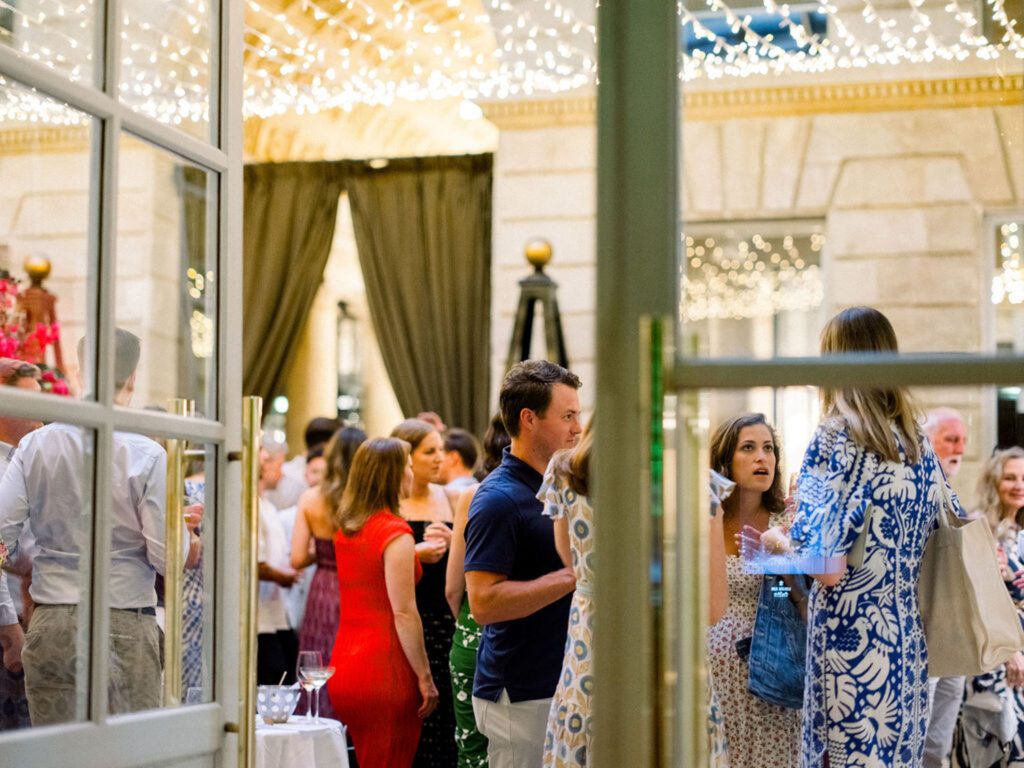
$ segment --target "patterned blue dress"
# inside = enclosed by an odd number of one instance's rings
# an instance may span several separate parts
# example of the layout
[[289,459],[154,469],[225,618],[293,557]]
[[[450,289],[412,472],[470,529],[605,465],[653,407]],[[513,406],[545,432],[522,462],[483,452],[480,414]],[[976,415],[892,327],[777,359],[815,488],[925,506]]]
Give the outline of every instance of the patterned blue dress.
[[936,481],[942,477],[929,441],[922,437],[922,456],[917,464],[890,462],[854,443],[843,421],[829,418],[817,428],[800,469],[797,491],[798,511],[789,536],[802,544],[802,551],[829,556],[847,555],[869,518],[863,567],[848,566],[840,582],[830,589],[816,582],[810,594],[808,622],[808,672],[805,686],[800,767],[820,768],[827,753],[830,768],[917,768],[922,762],[927,713],[927,652],[916,594],[921,560],[929,535],[935,526],[943,495]]
[[[182,697],[187,699],[189,688],[202,689],[203,683],[203,643],[204,559],[202,555],[196,565],[185,570],[183,584],[183,618],[182,622],[183,636]],[[204,480],[185,479],[185,495],[187,504],[205,504],[205,485]],[[197,699],[190,703],[200,703]]]

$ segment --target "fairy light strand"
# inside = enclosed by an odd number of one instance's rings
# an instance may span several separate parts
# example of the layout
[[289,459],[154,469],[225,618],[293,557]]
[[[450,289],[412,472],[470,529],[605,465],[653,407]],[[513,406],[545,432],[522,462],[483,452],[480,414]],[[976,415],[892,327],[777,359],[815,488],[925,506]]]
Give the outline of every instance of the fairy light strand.
[[[245,52],[245,115],[264,117],[291,111],[303,112],[448,98],[497,99],[567,91],[596,82],[596,25],[557,0],[486,0],[483,13],[463,7],[462,0],[395,0],[380,8],[367,0],[345,0],[335,12],[325,0],[300,0],[279,11],[256,0],[246,0]],[[831,0],[817,0],[817,8],[829,18],[830,37],[813,33],[793,16],[789,4],[762,0],[766,12],[774,14],[799,48],[790,51],[753,27],[751,16],[734,11],[724,0],[705,0],[711,13],[727,22],[736,40],[720,37],[697,14],[679,6],[682,28],[710,44],[711,52],[695,50],[681,59],[680,78],[685,81],[792,72],[818,73],[830,70],[945,60],[1024,58],[1024,43],[1002,0],[985,0],[983,7],[1003,36],[996,42],[980,34],[978,16],[951,0],[943,7],[959,31],[956,41],[940,42],[922,0],[907,0],[909,17],[904,25],[879,13],[872,0],[861,0],[862,37],[854,33]],[[210,10],[207,0],[188,0],[173,4],[127,4],[122,30],[124,67],[120,95],[127,104],[162,121],[177,124],[208,121],[209,81]],[[0,0],[0,7],[14,15],[13,47],[79,81],[91,76],[93,53],[77,41],[89,39],[95,13],[92,3],[39,0],[29,11],[8,0]],[[34,97],[0,94],[0,119],[29,121]]]

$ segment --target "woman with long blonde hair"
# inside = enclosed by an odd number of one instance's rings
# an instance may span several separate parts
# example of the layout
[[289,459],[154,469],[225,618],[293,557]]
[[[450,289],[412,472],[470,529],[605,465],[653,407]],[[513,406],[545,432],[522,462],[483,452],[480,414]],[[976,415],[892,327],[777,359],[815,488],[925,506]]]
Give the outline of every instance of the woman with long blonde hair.
[[[918,413],[905,389],[881,386],[828,388],[823,392],[824,418],[813,435],[797,478],[797,512],[788,536],[774,528],[759,538],[769,551],[798,550],[820,562],[809,599],[807,661],[800,768],[840,768],[869,765],[890,768],[918,768],[922,762],[928,707],[927,684],[927,651],[917,599],[917,582],[925,546],[946,493],[935,485],[946,483],[934,452],[918,426]],[[842,311],[828,322],[821,336],[822,356],[857,352],[895,353],[899,350],[893,326],[881,312],[867,306]],[[860,538],[864,558],[850,563],[847,557]]]
[[[1004,665],[981,675],[967,678],[965,700],[954,732],[951,765],[955,768],[1024,768],[1024,654],[1018,652]],[[986,517],[1007,564],[1003,567],[1007,588],[1015,604],[1019,606],[1024,596],[1024,550],[1018,538],[1024,524],[1024,449],[1014,446],[1003,450],[996,450],[984,464],[977,488],[977,505],[972,515]],[[993,700],[1000,700],[1005,711],[1011,707],[1016,727],[1005,741],[1007,734],[994,734],[986,721],[986,704]],[[1000,744],[997,753],[989,753],[985,747],[994,743]]]
[[983,466],[977,489],[978,504],[974,514],[987,519],[997,539],[1007,539],[1011,537],[1015,540],[1017,532],[1024,528],[1024,448],[1013,446],[1006,449],[995,451]]
[[[303,492],[298,501],[293,532],[290,562],[292,569],[301,570],[315,563],[316,567],[310,583],[298,639],[300,651],[319,651],[325,660],[330,657],[340,618],[340,601],[334,539],[336,532],[335,511],[340,505],[354,455],[367,436],[361,429],[346,427],[336,431],[329,441],[324,453],[325,473],[321,482]],[[335,718],[326,689],[319,689],[319,715]],[[296,708],[300,715],[305,709]],[[307,469],[314,463],[308,460]]]
[[333,517],[338,530],[335,541],[340,596],[344,605],[330,661],[336,672],[326,683],[333,709],[346,725],[361,768],[409,768],[416,753],[422,722],[437,706],[438,696],[428,661],[414,587],[422,574],[410,528],[399,515],[400,498],[407,493],[412,481],[408,444],[396,438],[375,438],[361,445],[355,454],[342,500]]

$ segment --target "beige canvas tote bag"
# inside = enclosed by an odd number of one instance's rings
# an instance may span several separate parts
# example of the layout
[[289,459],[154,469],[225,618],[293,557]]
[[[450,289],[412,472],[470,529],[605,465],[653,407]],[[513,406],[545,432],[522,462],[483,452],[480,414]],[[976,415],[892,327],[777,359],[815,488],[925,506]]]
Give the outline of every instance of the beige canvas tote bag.
[[939,471],[937,480],[944,495],[938,527],[930,536],[923,556],[918,586],[919,602],[928,653],[930,677],[943,677],[983,674],[1006,662],[1016,651],[1024,649],[1024,635],[1018,615],[1001,576],[995,553],[995,544],[987,519],[964,520],[957,516],[944,478]]

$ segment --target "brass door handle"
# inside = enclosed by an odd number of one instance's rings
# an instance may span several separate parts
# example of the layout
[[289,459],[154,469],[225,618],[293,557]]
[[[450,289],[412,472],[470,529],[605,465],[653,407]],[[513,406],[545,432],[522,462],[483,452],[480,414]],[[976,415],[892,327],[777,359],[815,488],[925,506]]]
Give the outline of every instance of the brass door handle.
[[[182,511],[185,505],[184,478],[185,440],[174,438],[166,441],[167,459],[166,500],[165,516],[166,522],[164,590],[164,690],[163,701],[165,708],[181,705],[181,696],[183,661],[183,644],[182,593],[184,581],[184,567],[183,552],[185,541],[185,527]],[[194,412],[194,402],[181,398],[170,400],[168,410],[173,415],[186,416]]]
[[255,689],[257,640],[256,621],[258,587],[257,574],[258,512],[259,497],[258,492],[260,435],[262,416],[262,398],[248,395],[243,402],[242,506],[240,541],[241,547],[239,633],[240,642],[239,665],[239,719],[237,727],[239,746],[239,765],[245,768],[253,766],[255,758]]

